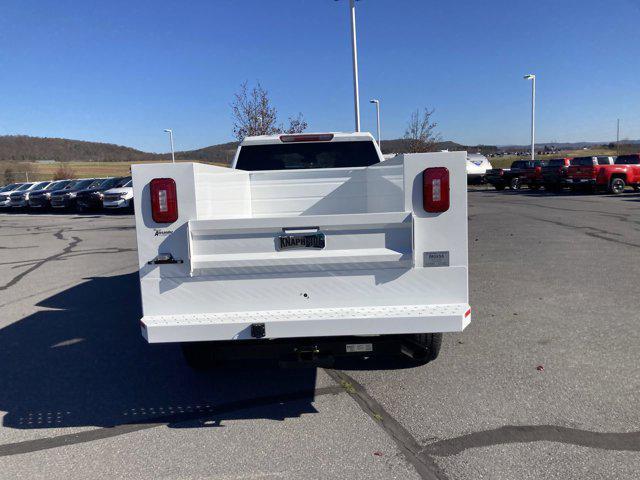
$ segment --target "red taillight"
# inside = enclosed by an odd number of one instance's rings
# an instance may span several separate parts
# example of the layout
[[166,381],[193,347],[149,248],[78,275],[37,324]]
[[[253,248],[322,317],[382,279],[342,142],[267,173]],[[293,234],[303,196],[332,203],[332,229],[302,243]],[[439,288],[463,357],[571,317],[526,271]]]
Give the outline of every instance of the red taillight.
[[448,211],[450,202],[449,187],[449,172],[447,168],[443,167],[427,168],[423,173],[423,207],[426,212],[436,213]]
[[280,135],[280,140],[285,143],[298,142],[304,142],[327,141],[331,141],[335,135],[332,134],[302,134],[298,135]]
[[155,178],[150,183],[150,188],[152,212],[152,218],[157,223],[172,223],[176,221],[178,217],[178,208],[176,186],[175,181],[171,178]]

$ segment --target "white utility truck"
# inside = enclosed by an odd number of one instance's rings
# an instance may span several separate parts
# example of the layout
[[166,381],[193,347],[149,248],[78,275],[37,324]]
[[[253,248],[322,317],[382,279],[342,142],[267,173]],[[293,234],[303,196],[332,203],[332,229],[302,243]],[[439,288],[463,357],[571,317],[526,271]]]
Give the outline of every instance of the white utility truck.
[[196,368],[211,367],[218,358],[256,356],[266,353],[316,361],[341,355],[406,354],[421,364],[437,357],[443,332],[460,332],[469,324],[466,162],[466,152],[402,154],[385,161],[370,133],[326,133],[248,137],[239,145],[231,169],[196,163],[141,164],[132,166],[143,317],[141,321],[142,334],[149,343],[180,342],[188,364]]

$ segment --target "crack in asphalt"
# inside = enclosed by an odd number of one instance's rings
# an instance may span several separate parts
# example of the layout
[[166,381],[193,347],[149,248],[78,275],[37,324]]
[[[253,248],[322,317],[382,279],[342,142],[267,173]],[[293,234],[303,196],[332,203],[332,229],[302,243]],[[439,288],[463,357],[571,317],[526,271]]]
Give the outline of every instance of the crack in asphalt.
[[515,443],[528,443],[542,441],[555,442],[605,450],[640,452],[640,431],[618,433],[600,432],[550,425],[530,425],[528,426],[505,426],[495,429],[476,432],[461,436],[432,443],[425,447],[424,451],[433,455],[446,457],[458,454],[468,449]]
[[579,226],[570,224],[556,220],[547,219],[528,215],[522,215],[525,217],[542,222],[564,227],[569,229],[582,231],[586,235],[595,238],[631,247],[640,248],[640,244],[638,244],[609,237],[605,235],[612,235],[621,236],[620,233],[606,231],[595,227],[585,226]]
[[[13,277],[9,282],[2,286],[0,286],[0,291],[4,291],[18,283],[26,276],[44,265],[48,262],[57,259],[62,256],[71,252],[73,248],[83,241],[78,237],[71,237],[71,240],[65,248],[60,252],[45,258],[35,263],[29,268]],[[53,234],[55,238],[64,240],[62,234],[65,230],[61,229]]]
[[[64,260],[81,256],[101,254],[112,254],[136,251],[136,249],[132,248],[109,247],[102,249],[85,250],[75,251],[70,254],[59,257],[53,260]],[[10,262],[0,262],[0,266],[7,265],[14,265],[10,268],[18,268],[31,265],[44,259],[29,259]]]
[[395,443],[405,458],[415,469],[421,478],[427,480],[447,480],[445,473],[428,454],[423,451],[423,446],[412,436],[410,432],[389,414],[379,402],[369,395],[364,387],[351,377],[342,371],[325,369],[326,373],[350,395],[367,415],[371,417],[387,434]]
[[314,389],[247,399],[239,400],[193,412],[183,412],[175,414],[149,418],[136,422],[126,423],[69,434],[5,444],[0,445],[0,457],[22,454],[78,444],[114,437],[152,428],[198,420],[204,420],[220,414],[267,406],[284,402],[290,402],[314,398],[324,395],[337,395],[345,392],[341,386],[330,386]]
[[[584,209],[561,207],[550,205],[545,205],[534,203],[511,201],[504,200],[500,203],[522,206],[530,206],[557,211],[564,211],[578,213],[593,213],[608,217],[615,218],[623,222],[629,222],[629,218],[630,214],[621,214],[615,213],[596,210]],[[637,223],[639,222],[633,221],[631,223]]]

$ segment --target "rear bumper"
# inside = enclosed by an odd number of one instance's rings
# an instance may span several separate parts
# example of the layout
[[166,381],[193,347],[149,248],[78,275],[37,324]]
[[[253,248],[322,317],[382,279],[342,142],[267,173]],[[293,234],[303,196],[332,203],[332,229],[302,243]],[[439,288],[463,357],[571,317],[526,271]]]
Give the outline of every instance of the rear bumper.
[[146,316],[141,319],[142,334],[149,343],[204,341],[247,340],[261,338],[252,335],[252,326],[263,325],[265,339],[287,338],[406,334],[423,333],[461,332],[471,321],[470,308],[468,304],[439,304],[434,305],[408,305],[381,307],[354,307],[219,313],[211,314]]
[[567,178],[563,181],[565,185],[596,185],[596,180],[591,178]]
[[103,200],[103,207],[106,208],[116,209],[119,208],[125,208],[129,207],[129,200],[127,199],[120,199],[116,200]]
[[493,185],[498,184],[504,184],[508,183],[504,176],[491,176],[485,175],[485,178],[484,176],[486,182]]

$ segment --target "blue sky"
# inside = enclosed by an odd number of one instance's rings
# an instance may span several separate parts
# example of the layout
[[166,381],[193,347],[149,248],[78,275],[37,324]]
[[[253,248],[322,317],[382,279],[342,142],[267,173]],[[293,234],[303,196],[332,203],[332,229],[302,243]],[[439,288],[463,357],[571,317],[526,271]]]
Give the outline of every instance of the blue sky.
[[[347,0],[249,0],[131,1],[3,0],[0,21],[0,134],[23,134],[108,142],[151,151],[166,151],[168,142],[163,128],[174,128],[177,150],[191,149],[231,140],[232,120],[229,104],[242,81],[259,82],[268,89],[282,119],[302,111],[312,131],[353,130],[352,79]],[[599,141],[615,139],[615,118],[621,118],[623,138],[640,139],[640,3],[635,0],[548,0],[528,1],[512,0],[440,2],[417,0],[360,0],[357,5],[362,123],[363,130],[375,131],[374,107],[367,102],[372,96],[381,99],[383,139],[401,137],[411,110],[424,106],[434,107],[442,138],[469,144],[527,143],[529,139],[530,83],[521,78],[530,71],[538,74],[538,141]]]

